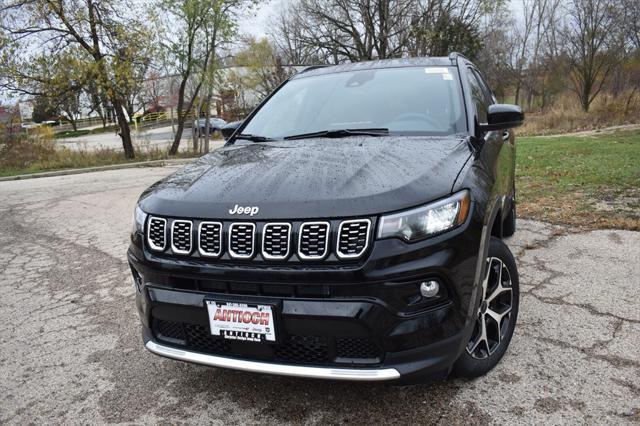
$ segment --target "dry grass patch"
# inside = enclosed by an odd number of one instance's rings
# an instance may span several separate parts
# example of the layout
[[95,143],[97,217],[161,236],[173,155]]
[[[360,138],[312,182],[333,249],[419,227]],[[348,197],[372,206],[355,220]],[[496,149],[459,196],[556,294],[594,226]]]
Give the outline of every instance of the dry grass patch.
[[112,149],[104,148],[96,150],[89,150],[85,149],[75,150],[60,146],[55,143],[51,129],[47,127],[42,127],[27,138],[22,135],[0,141],[0,176],[8,176],[64,169],[93,167],[144,161],[159,160],[171,158],[189,158],[197,156],[191,152],[181,152],[176,156],[169,157],[167,149],[155,147],[144,147],[136,149],[135,159],[125,159],[122,149]]
[[598,97],[593,103],[589,112],[584,112],[577,103],[574,97],[567,95],[559,99],[547,112],[527,112],[525,123],[518,132],[523,135],[547,135],[600,129],[608,127],[640,123],[640,91],[630,91],[616,96],[605,94]]

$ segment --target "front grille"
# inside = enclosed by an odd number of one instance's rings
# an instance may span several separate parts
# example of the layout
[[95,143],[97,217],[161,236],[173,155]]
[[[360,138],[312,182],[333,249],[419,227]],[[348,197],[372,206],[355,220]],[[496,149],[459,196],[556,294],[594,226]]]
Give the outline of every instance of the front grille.
[[342,258],[353,258],[361,256],[367,248],[369,239],[370,220],[366,219],[362,219],[360,220],[354,220],[344,221],[340,224],[337,247],[337,255]]
[[323,259],[326,255],[328,251],[329,239],[329,235],[330,224],[327,222],[308,222],[302,224],[299,231],[299,237],[298,254],[303,259]]
[[146,225],[145,244],[149,250],[169,256],[190,256],[205,261],[211,262],[235,260],[251,260],[255,262],[320,262],[335,263],[341,261],[354,261],[364,257],[371,245],[372,237],[373,219],[367,218],[350,220],[312,221],[270,222],[264,221],[248,222],[229,222],[164,218],[150,216]]
[[252,258],[254,251],[254,243],[255,225],[252,223],[233,223],[229,229],[229,253],[232,258]]
[[280,342],[275,344],[260,344],[222,339],[211,335],[208,326],[197,324],[193,324],[153,319],[152,324],[152,330],[159,341],[185,349],[213,355],[231,356],[243,359],[270,361],[298,364],[335,365],[346,364],[376,364],[382,361],[382,352],[374,342],[366,338],[336,338],[308,335],[290,335],[282,338]]
[[166,248],[166,227],[167,223],[166,219],[154,217],[149,218],[147,233],[147,240],[150,248],[154,250],[161,251]]
[[221,255],[222,251],[222,224],[218,222],[201,222],[199,226],[198,238],[199,244],[199,252],[202,256],[211,257],[217,257]]
[[286,223],[267,223],[263,229],[262,255],[267,259],[285,259],[288,257],[289,251],[291,224]]
[[180,254],[190,254],[192,247],[192,224],[190,221],[178,220],[174,220],[171,227],[172,229],[172,252]]

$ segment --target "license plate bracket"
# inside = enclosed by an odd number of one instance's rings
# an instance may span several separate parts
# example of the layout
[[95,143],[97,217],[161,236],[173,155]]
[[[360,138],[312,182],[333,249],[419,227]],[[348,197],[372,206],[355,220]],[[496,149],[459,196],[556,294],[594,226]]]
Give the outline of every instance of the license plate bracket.
[[261,303],[249,303],[232,301],[212,300],[205,300],[211,335],[228,340],[243,341],[265,343],[272,343],[276,342],[276,310],[274,305]]

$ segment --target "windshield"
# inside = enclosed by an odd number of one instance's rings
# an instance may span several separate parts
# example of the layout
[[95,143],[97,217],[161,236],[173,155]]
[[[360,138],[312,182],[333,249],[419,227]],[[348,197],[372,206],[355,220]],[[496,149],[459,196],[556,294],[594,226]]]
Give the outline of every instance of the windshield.
[[243,129],[242,133],[274,139],[309,133],[345,129],[388,129],[390,134],[419,135],[448,135],[466,132],[466,120],[456,67],[405,67],[353,71],[292,79],[268,100]]

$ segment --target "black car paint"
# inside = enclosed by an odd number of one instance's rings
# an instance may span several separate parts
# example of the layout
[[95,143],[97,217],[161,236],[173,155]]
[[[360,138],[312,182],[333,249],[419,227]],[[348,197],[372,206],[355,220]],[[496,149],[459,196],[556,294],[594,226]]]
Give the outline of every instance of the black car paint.
[[[234,293],[233,287],[258,283],[262,288],[281,283],[338,287],[353,304],[347,310],[362,313],[355,321],[336,321],[337,328],[307,321],[319,312],[337,312],[332,300],[274,298],[283,304],[285,333],[310,327],[320,334],[350,333],[355,323],[359,332],[383,329],[376,338],[388,355],[380,366],[393,365],[403,374],[402,382],[445,376],[469,339],[479,302],[478,291],[485,269],[489,237],[501,233],[501,219],[512,205],[515,162],[514,132],[492,131],[481,134],[467,78],[469,62],[457,57],[467,116],[469,134],[458,137],[355,137],[338,140],[280,141],[256,144],[230,140],[224,147],[152,186],[140,198],[140,207],[148,213],[173,217],[227,219],[234,204],[260,205],[260,220],[273,219],[350,218],[357,216],[375,216],[423,204],[467,188],[472,196],[471,212],[465,224],[445,234],[410,244],[395,239],[377,240],[362,260],[344,265],[329,263],[289,265],[249,262],[201,262],[196,259],[165,258],[146,251],[141,233],[133,235],[129,255],[131,266],[145,279],[138,283],[137,305],[141,316],[145,341],[154,338],[149,323],[153,308],[166,317],[178,315],[203,325],[206,320],[201,300],[218,294],[187,283],[200,280],[228,283],[224,294]],[[399,306],[381,290],[394,284],[412,286],[428,277],[437,277],[445,283],[449,297],[446,304],[425,305],[413,312]],[[322,68],[310,71],[307,75],[358,68],[392,66],[451,65],[449,58],[386,61],[338,66],[334,70]],[[251,115],[234,132],[240,134]],[[379,161],[391,155],[393,162]],[[250,300],[255,297],[248,294],[240,297]]]
[[280,218],[299,219],[371,216],[424,204],[425,200],[434,200],[450,194],[452,184],[462,166],[472,154],[464,138],[386,137],[357,136],[343,139],[323,139],[278,141],[263,143],[241,142],[219,149],[154,185],[141,196],[140,205],[146,213],[175,217],[216,218],[221,219],[234,217],[227,211],[236,204],[260,206],[260,219],[276,219]]

